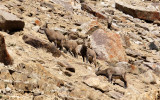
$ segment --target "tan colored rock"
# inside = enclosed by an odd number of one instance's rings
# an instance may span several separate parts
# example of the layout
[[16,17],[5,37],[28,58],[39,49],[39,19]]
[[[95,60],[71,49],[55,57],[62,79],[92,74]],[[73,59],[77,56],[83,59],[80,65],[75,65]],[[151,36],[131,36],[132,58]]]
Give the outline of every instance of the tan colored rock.
[[44,100],[45,97],[41,95],[42,96],[35,96],[33,100]]
[[28,64],[24,63],[20,63],[20,65],[19,63],[15,69],[17,71],[27,75],[31,75],[33,73],[34,69],[29,66]]
[[0,82],[0,88],[2,91],[5,87],[5,82],[1,81]]
[[12,79],[12,77],[9,71],[10,70],[4,69],[3,68],[0,72],[0,79],[4,80],[8,80],[11,81]]
[[156,78],[155,74],[153,74],[150,70],[146,72],[145,72],[142,77],[143,82],[145,82],[147,84],[157,84],[157,76]]
[[[155,90],[150,90],[149,92],[145,92],[141,94],[137,93],[138,94],[131,94],[123,97],[122,100],[126,100],[128,99],[131,100],[159,100],[159,91]],[[126,98],[127,98],[127,99],[126,99]]]
[[117,99],[115,100],[122,98],[123,96],[123,94],[115,91],[109,91],[107,94],[112,98]]
[[21,92],[28,91],[34,91],[32,90],[38,87],[36,86],[38,85],[27,82],[14,81],[13,84],[13,85],[15,88],[17,90]]
[[142,55],[142,54],[135,50],[131,49],[127,48],[129,49],[126,49],[125,51],[127,55],[135,58],[136,57],[141,57]]
[[154,65],[156,66],[154,70],[156,75],[160,77],[160,68],[158,64],[158,66]]
[[22,81],[23,82],[27,81],[27,75],[22,73],[15,72],[12,74],[12,78],[17,81]]
[[8,11],[9,9],[4,5],[0,5],[0,10],[3,10]]
[[68,94],[72,97],[80,98],[84,98],[87,99],[85,98],[87,95],[87,89],[80,88],[76,88],[71,92]]
[[98,89],[102,91],[109,91],[109,87],[108,86],[107,81],[104,81],[99,78],[100,77],[94,76],[85,76],[83,82],[84,80],[84,83],[91,87]]
[[53,100],[51,99],[56,100],[61,100],[61,99],[52,94],[53,95],[42,95],[33,97],[33,100]]
[[56,4],[58,4],[62,6],[67,10],[69,11],[73,11],[72,2],[74,1],[70,0],[49,0],[52,2]]

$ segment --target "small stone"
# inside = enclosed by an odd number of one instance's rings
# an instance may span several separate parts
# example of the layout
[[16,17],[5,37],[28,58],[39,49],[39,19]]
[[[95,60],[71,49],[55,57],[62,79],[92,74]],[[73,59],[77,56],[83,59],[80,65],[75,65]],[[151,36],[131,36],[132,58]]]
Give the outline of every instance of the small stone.
[[158,52],[159,49],[157,45],[156,46],[155,42],[151,42],[149,45],[149,48],[152,50],[157,50]]
[[154,62],[153,57],[148,57],[147,56],[146,61],[153,63]]
[[147,84],[157,84],[157,79],[155,75],[151,72],[151,70],[150,70],[146,72],[145,72],[142,77],[143,82],[145,82]]
[[6,92],[11,92],[11,88],[7,87],[5,89]]
[[69,67],[65,69],[69,71],[71,72],[74,72],[75,74],[75,68]]
[[67,76],[71,77],[73,75],[68,71],[64,71],[64,74]]
[[39,26],[35,26],[31,28],[36,32],[38,31],[40,27]]

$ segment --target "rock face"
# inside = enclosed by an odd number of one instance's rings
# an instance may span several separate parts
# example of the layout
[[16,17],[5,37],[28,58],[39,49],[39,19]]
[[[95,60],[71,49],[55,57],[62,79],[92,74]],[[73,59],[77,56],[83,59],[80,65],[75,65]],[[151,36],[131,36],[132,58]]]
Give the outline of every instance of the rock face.
[[11,31],[9,32],[21,30],[24,28],[25,23],[22,21],[16,16],[12,14],[2,10],[0,10],[0,29],[6,31]]
[[100,59],[106,60],[110,62],[121,61],[127,61],[125,52],[121,42],[120,37],[118,34],[109,32],[106,32],[102,29],[98,29],[92,33],[91,38],[91,45],[96,52],[98,56],[99,60]]
[[5,40],[3,35],[1,33],[0,35],[0,62],[5,63],[3,64],[8,65],[13,64],[13,60],[9,54],[6,48]]
[[125,13],[137,18],[149,21],[153,21],[160,20],[160,12],[156,11],[151,11],[143,9],[135,8],[134,6],[123,4],[124,3],[120,1],[116,1],[116,6],[115,4],[116,8],[117,9]]

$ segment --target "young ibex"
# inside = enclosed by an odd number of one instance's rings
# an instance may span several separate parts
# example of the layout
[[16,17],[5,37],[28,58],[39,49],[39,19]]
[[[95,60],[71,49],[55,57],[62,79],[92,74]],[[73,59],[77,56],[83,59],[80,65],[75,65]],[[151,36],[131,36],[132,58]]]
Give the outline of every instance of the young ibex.
[[82,45],[78,45],[75,50],[76,50],[77,57],[78,59],[78,55],[83,56],[81,55]]
[[68,51],[69,51],[72,56],[72,52],[73,54],[73,56],[77,58],[77,56],[78,56],[76,52],[76,48],[78,45],[76,41],[74,40],[64,40],[62,43],[63,47]]
[[108,77],[110,83],[111,82],[112,84],[112,80],[115,79],[119,79],[124,82],[124,88],[127,88],[128,84],[127,86],[126,73],[126,72],[125,68],[119,67],[110,67],[112,68],[108,68],[104,70],[98,71],[97,70],[96,75],[103,75],[107,77]]
[[96,59],[96,55],[95,51],[89,48],[87,48],[86,59],[87,63],[89,60],[90,65],[92,62],[93,64],[94,62],[95,68],[97,64]]
[[97,64],[96,59],[96,54],[94,50],[92,48],[91,50],[90,42],[89,44],[88,40],[84,40],[84,42],[81,47],[80,52],[81,55],[83,59],[83,62],[85,62],[85,58],[86,58],[86,62],[90,61],[88,62],[91,63],[89,64],[94,63],[95,67],[96,67]]
[[56,47],[60,49],[61,51],[62,47],[62,41],[66,40],[65,39],[64,35],[61,33],[57,31],[49,29],[48,28],[47,23],[46,26],[44,30],[45,30],[45,33],[47,37],[50,42],[54,42]]

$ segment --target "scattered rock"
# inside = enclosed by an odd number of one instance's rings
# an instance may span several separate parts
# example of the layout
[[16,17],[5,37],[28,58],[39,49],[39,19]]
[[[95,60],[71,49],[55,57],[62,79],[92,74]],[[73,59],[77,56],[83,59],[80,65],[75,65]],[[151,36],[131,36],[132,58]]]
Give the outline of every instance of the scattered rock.
[[119,99],[123,97],[123,94],[119,93],[120,92],[111,91],[107,93],[110,97],[115,99]]
[[125,50],[127,55],[134,57],[138,57],[142,55],[141,54],[134,50],[130,49],[127,49]]

